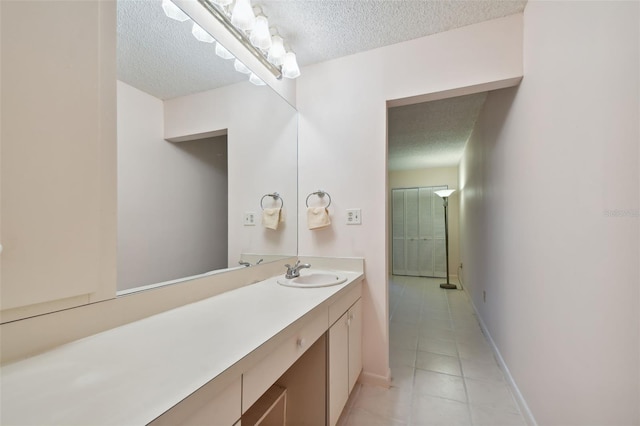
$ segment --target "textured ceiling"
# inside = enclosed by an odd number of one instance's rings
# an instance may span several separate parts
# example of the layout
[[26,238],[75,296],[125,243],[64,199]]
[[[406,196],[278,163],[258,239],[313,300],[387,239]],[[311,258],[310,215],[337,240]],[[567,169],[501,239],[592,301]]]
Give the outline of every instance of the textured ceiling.
[[440,167],[457,166],[459,162],[466,143],[471,133],[486,98],[486,93],[476,94],[405,106],[389,108],[388,113],[388,139],[389,143],[388,160],[388,170],[404,170]]
[[191,35],[192,21],[180,22],[167,18],[161,7],[161,1],[151,0],[118,0],[117,9],[117,65],[118,79],[160,99],[167,99],[198,92],[246,80],[245,76],[234,70],[232,61],[225,61],[216,56],[214,44],[200,42]]
[[521,12],[526,4],[525,0],[493,0],[489,1],[477,0],[254,0],[252,4],[260,4],[265,14],[277,27],[285,40],[295,52],[301,65],[307,65],[417,38],[480,22]]
[[[296,52],[299,64],[302,66],[416,38],[483,21],[521,12],[526,4],[525,0],[323,0],[251,0],[254,6],[261,6],[271,25],[278,29],[288,47]],[[247,79],[233,69],[232,61],[225,61],[214,55],[213,45],[199,42],[191,36],[191,22],[178,22],[165,17],[159,0],[118,0],[118,73],[119,79],[161,99],[167,99],[235,83]]]
[[[301,66],[312,64],[520,12],[524,9],[527,0],[252,0],[252,4],[260,7],[285,40],[286,47],[295,51]],[[233,62],[220,59],[214,54],[214,45],[197,41],[191,34],[191,22],[178,22],[165,17],[161,7],[161,0],[118,0],[118,33],[117,46],[119,79],[160,99],[168,99],[243,81],[247,78],[233,69]],[[484,100],[483,94],[401,107],[391,108],[389,112],[389,167],[394,170],[457,165]]]

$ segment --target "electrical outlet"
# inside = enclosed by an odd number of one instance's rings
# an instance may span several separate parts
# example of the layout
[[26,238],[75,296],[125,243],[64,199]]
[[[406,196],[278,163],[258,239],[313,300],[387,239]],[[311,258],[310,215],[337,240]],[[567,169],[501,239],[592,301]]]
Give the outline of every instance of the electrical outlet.
[[483,302],[486,303],[486,291],[483,290]]
[[254,212],[245,212],[244,215],[243,225],[246,226],[255,226],[256,224],[256,213]]
[[346,210],[347,214],[347,218],[346,223],[349,225],[360,225],[361,223],[361,209],[348,209]]

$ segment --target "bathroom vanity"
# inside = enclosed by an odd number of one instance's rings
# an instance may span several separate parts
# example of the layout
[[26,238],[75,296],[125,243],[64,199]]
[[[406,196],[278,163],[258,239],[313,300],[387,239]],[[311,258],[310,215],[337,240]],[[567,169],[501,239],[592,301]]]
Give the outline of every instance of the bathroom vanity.
[[314,288],[299,288],[280,285],[274,277],[171,310],[67,344],[41,354],[2,367],[2,424],[133,424],[174,425],[179,424],[248,425],[263,417],[260,410],[279,409],[282,424],[335,424],[361,371],[361,316],[362,272],[339,272],[347,281],[336,285]]

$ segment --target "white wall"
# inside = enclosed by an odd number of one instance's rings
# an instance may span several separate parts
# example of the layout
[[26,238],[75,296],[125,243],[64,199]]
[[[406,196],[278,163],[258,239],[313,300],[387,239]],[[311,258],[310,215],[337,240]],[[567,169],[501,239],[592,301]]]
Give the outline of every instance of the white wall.
[[[524,78],[520,88],[491,92],[460,166],[462,259],[466,286],[481,316],[537,422],[546,425],[626,425],[639,423],[639,291],[639,215],[639,52],[639,4],[635,2],[530,2],[525,9],[524,55]],[[618,211],[622,216],[613,218],[607,213]],[[482,291],[486,292],[486,304],[482,300]]]
[[[299,255],[360,256],[365,258],[365,281],[363,310],[364,326],[363,347],[365,380],[385,382],[388,378],[387,229],[388,213],[386,209],[388,196],[386,158],[386,101],[487,83],[494,83],[522,76],[521,48],[522,15],[515,15],[310,66],[304,68],[297,84],[297,104],[299,112],[299,192],[300,206],[309,193],[319,189],[329,192],[333,201],[330,210],[334,224],[329,228],[313,231],[307,230],[304,209],[300,210]],[[345,225],[347,208],[362,208],[362,224],[358,227]]]
[[[190,135],[214,132],[224,129],[228,131],[229,199],[228,234],[229,241],[228,266],[237,266],[241,253],[292,255],[297,253],[297,142],[297,114],[293,108],[268,87],[257,87],[247,82],[165,101],[165,138],[182,138]],[[284,201],[285,221],[274,231],[263,227],[259,218],[256,226],[243,226],[243,214],[251,211],[261,215],[260,201],[263,194],[278,192]],[[271,205],[268,197],[264,202],[265,207],[278,206],[279,202]]]
[[118,108],[118,290],[175,279],[227,267],[227,149],[226,136],[178,143],[166,142],[163,137],[164,125],[163,102],[122,82],[118,82],[117,90]]
[[[444,167],[442,168],[433,168],[413,170],[389,171],[389,189],[447,185],[452,189],[458,189],[458,167]],[[460,263],[459,252],[459,211],[458,194],[454,193],[449,199],[448,212],[449,242],[449,274],[453,277],[457,277],[458,267]],[[390,228],[389,238],[392,239],[392,233]],[[390,252],[389,261],[391,262],[392,257]]]

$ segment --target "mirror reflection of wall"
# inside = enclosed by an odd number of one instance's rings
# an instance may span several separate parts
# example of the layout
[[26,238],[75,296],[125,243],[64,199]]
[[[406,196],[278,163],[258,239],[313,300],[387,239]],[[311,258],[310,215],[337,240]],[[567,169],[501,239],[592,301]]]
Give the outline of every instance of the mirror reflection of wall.
[[118,82],[118,289],[122,290],[166,281],[227,267],[227,180],[227,135],[173,144],[163,139],[163,102],[122,82]]
[[[248,76],[235,72],[232,61],[225,61],[215,55],[215,44],[198,42],[191,34],[192,22],[178,22],[167,18],[162,11],[161,1],[125,1],[118,1],[118,286],[119,291],[238,266],[238,260],[251,254],[252,261],[262,257],[267,261],[297,254],[297,112],[268,86],[255,86],[246,81]],[[276,232],[261,227],[259,202],[264,193],[280,192],[286,203],[286,221]],[[252,211],[259,217],[256,226],[243,226],[243,214]]]

